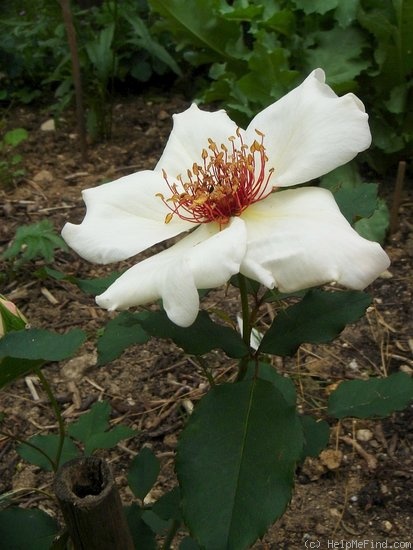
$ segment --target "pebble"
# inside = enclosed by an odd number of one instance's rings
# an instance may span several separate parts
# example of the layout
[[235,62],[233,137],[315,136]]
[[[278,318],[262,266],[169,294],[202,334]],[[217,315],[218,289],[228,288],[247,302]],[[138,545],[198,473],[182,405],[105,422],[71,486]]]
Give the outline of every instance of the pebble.
[[324,466],[326,466],[329,470],[333,470],[338,469],[342,462],[343,456],[342,451],[336,450],[328,449],[320,452],[320,460]]
[[370,441],[373,437],[373,433],[368,429],[358,429],[356,433],[356,439],[359,441],[365,442]]
[[161,110],[158,114],[158,120],[163,121],[169,119],[170,117],[169,113],[164,110]]
[[380,274],[380,278],[384,279],[388,279],[393,278],[393,274],[388,270],[386,270]]
[[48,120],[42,123],[39,130],[47,132],[54,131],[55,131],[55,123],[54,119],[48,119]]
[[67,361],[61,369],[61,375],[68,380],[78,380],[82,378],[87,370],[95,365],[97,360],[97,355],[95,351],[90,353],[86,353],[77,357],[75,357]]
[[384,520],[381,525],[383,530],[387,532],[390,532],[393,528],[393,526],[391,522],[387,520]]
[[37,183],[48,183],[53,182],[54,178],[51,172],[47,170],[43,169],[38,172],[33,176],[33,180]]

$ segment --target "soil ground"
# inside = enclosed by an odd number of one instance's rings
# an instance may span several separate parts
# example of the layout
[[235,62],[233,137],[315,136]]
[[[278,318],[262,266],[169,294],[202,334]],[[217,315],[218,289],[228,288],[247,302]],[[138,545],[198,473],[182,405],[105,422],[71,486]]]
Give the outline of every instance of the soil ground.
[[[98,332],[111,316],[95,304],[93,298],[69,283],[35,277],[34,272],[44,264],[39,260],[22,266],[19,271],[4,278],[1,292],[14,301],[34,326],[63,332],[77,326],[87,331],[89,339],[75,359],[65,364],[50,364],[45,370],[69,421],[75,419],[99,399],[109,399],[113,409],[112,424],[122,423],[141,430],[139,436],[125,441],[114,450],[99,453],[110,461],[124,501],[129,502],[132,496],[126,485],[125,475],[129,462],[144,444],[152,447],[163,463],[160,478],[150,496],[154,499],[174,485],[173,460],[178,436],[183,424],[183,406],[196,403],[208,387],[202,371],[175,346],[165,341],[151,341],[143,346],[130,348],[118,359],[103,367],[97,367],[94,349]],[[349,420],[337,423],[331,419],[331,440],[328,448],[318,459],[308,459],[297,471],[294,496],[286,513],[255,548],[289,549],[347,547],[375,548],[375,542],[387,542],[389,548],[413,548],[413,411],[411,407],[386,419],[374,421]],[[15,108],[6,114],[7,128],[24,127],[29,131],[29,138],[21,147],[27,176],[15,186],[0,189],[0,252],[5,250],[20,225],[34,223],[47,217],[59,232],[66,221],[79,223],[85,214],[80,190],[141,170],[153,168],[162,151],[172,124],[171,114],[186,109],[188,103],[181,97],[168,98],[148,95],[122,100],[113,107],[113,137],[110,142],[89,145],[88,161],[81,165],[73,119],[69,116],[61,121],[55,131],[42,131],[39,126],[51,116],[47,109]],[[411,187],[403,192],[398,227],[384,245],[393,262],[389,271],[368,288],[375,300],[364,319],[344,331],[333,346],[303,346],[294,360],[278,360],[273,364],[280,372],[290,374],[296,382],[301,409],[324,418],[327,394],[339,380],[384,375],[399,371],[413,372],[412,280],[413,232],[412,208],[413,196]],[[21,438],[55,431],[56,425],[41,386],[35,385],[40,400],[35,400],[26,382],[21,380],[1,391],[0,410],[7,415],[3,428]],[[16,452],[14,440],[0,435],[0,491],[7,491],[24,487],[36,487],[51,491],[52,476],[22,461]],[[132,263],[103,267],[89,264],[72,253],[58,250],[51,267],[80,278],[101,276]],[[52,502],[29,492],[20,494],[16,502],[22,507],[40,507],[56,515]],[[240,309],[234,293],[222,289],[210,294],[205,306],[210,307],[224,300],[234,314]],[[235,371],[236,366],[211,353],[206,359],[213,363],[222,378]],[[393,185],[388,183],[381,190],[391,203]],[[269,310],[262,320],[264,324],[273,313]],[[1,270],[8,274],[9,264],[4,263]],[[366,541],[363,546],[356,546],[354,541]]]

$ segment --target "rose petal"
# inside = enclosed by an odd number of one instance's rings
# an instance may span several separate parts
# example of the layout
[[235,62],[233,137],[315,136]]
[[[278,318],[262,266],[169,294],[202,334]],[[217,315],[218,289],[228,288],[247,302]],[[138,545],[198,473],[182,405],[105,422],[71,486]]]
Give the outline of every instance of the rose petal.
[[369,147],[371,138],[368,122],[368,117],[360,100],[351,93],[339,98],[325,83],[325,74],[320,68],[310,74],[302,84],[258,114],[251,122],[246,130],[247,142],[251,141],[257,129],[265,134],[264,143],[269,159],[267,169],[274,167],[275,172],[271,179],[273,185],[282,187],[303,183],[318,177],[351,160],[360,152]]
[[120,277],[101,295],[95,299],[101,307],[111,310],[119,310],[152,302],[162,297],[164,307],[170,319],[179,326],[188,326],[194,322],[199,308],[199,299],[196,289],[210,288],[222,285],[233,275],[239,272],[240,264],[246,250],[246,232],[244,223],[240,218],[236,218],[221,232],[218,224],[204,224],[170,248],[133,266]]
[[155,170],[159,171],[163,169],[169,176],[176,177],[179,175],[185,176],[188,169],[192,169],[194,163],[202,164],[202,150],[208,148],[208,138],[213,139],[219,147],[223,143],[228,145],[228,138],[235,135],[237,125],[228,116],[224,110],[213,112],[201,111],[194,103],[191,107],[182,113],[173,115],[174,125],[168,141],[163,153],[159,161],[156,166]]
[[241,266],[241,273],[256,280],[269,287],[276,286],[283,292],[290,292],[335,281],[349,288],[362,290],[387,268],[390,263],[388,257],[379,244],[362,238],[350,225],[342,215],[331,193],[325,189],[305,187],[300,189],[276,192],[262,201],[251,206],[242,216],[247,226],[248,242],[248,249]]
[[83,222],[79,225],[68,223],[63,228],[62,235],[65,241],[80,255],[91,262],[106,263],[122,260],[132,256],[159,242],[177,235],[194,227],[192,223],[184,221],[175,215],[169,223],[165,223],[165,217],[170,211],[156,194],[161,193],[167,198],[171,193],[161,174],[150,171],[143,171],[82,192],[87,209]]

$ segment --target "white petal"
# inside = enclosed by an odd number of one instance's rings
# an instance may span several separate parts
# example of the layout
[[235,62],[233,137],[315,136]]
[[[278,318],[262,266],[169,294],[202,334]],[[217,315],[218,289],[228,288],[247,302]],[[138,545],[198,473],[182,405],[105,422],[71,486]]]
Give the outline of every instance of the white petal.
[[351,160],[360,152],[369,147],[371,138],[368,122],[368,117],[360,100],[351,93],[339,98],[326,84],[324,72],[320,69],[315,69],[301,85],[261,112],[252,120],[246,131],[248,143],[257,129],[265,134],[264,143],[269,160],[267,168],[274,168],[275,172],[271,179],[273,185],[282,187],[303,183],[318,177]]
[[181,175],[185,176],[188,169],[192,169],[194,163],[202,164],[201,150],[208,148],[208,138],[214,140],[219,147],[223,143],[228,145],[228,138],[235,135],[237,125],[228,116],[224,110],[213,112],[201,111],[194,103],[190,108],[179,114],[173,115],[174,123],[173,128],[166,146],[162,155],[155,169],[159,171],[163,169],[169,176],[174,177]]
[[196,230],[165,251],[143,261],[131,268],[118,279],[101,295],[96,298],[98,305],[111,310],[118,310],[149,303],[162,297],[164,307],[170,319],[180,326],[188,326],[193,323],[198,313],[199,305],[197,289],[217,287],[228,281],[231,276],[239,272],[240,264],[246,250],[246,226],[240,218],[236,218],[221,232],[217,223],[201,224]]
[[87,209],[85,217],[80,226],[68,223],[63,228],[62,235],[68,245],[80,255],[91,262],[106,263],[122,260],[132,256],[155,244],[194,227],[192,223],[184,221],[175,215],[167,225],[164,218],[170,211],[156,194],[161,192],[167,198],[171,193],[161,174],[150,171],[143,171],[94,188],[83,191],[83,196]]
[[325,189],[306,187],[299,189],[276,192],[260,202],[249,207],[242,216],[247,226],[248,246],[246,256],[241,266],[241,273],[259,281],[269,287],[276,286],[283,292],[290,292],[335,281],[349,288],[356,289],[363,289],[382,273],[389,265],[389,259],[379,244],[362,238],[350,225],[340,212],[332,194]]

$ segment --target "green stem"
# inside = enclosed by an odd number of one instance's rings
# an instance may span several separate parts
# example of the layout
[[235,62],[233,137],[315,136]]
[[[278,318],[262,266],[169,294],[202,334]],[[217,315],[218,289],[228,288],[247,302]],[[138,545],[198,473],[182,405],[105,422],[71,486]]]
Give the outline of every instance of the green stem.
[[58,468],[60,461],[63,449],[65,437],[66,430],[65,429],[65,423],[61,413],[60,408],[55,397],[53,392],[47,380],[39,368],[34,369],[34,370],[40,381],[42,386],[45,391],[47,395],[55,415],[56,419],[58,423],[59,433],[59,440],[58,447],[55,459],[56,469]]
[[[242,274],[238,274],[238,278],[241,301],[242,315],[242,333],[244,342],[248,349],[250,349],[251,328],[250,319],[250,315],[248,299],[247,284],[246,278]],[[241,359],[238,366],[238,372],[237,381],[241,381],[245,376],[247,371],[248,365],[250,358],[250,353]]]
[[16,495],[20,493],[37,493],[50,499],[51,500],[53,500],[53,495],[43,490],[39,489],[35,487],[20,487],[22,488],[15,489],[5,493],[0,494],[0,502],[9,498],[13,498]]
[[171,544],[180,526],[180,521],[177,520],[173,520],[173,522],[166,536],[164,543],[162,547],[162,550],[170,550],[171,546]]
[[243,339],[245,343],[248,348],[250,347],[250,336],[251,332],[250,319],[249,307],[248,298],[247,285],[246,278],[242,274],[238,274],[238,279],[240,292],[242,312],[242,327]]
[[207,366],[206,361],[201,356],[195,358],[196,363],[201,367],[211,387],[215,386],[215,382],[213,377]]

